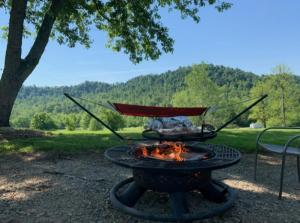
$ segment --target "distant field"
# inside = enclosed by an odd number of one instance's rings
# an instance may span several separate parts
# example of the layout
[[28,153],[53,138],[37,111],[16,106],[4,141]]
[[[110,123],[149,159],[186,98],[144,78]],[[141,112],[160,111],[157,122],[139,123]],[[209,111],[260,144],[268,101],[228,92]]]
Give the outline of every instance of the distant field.
[[[54,151],[77,152],[93,150],[101,150],[116,145],[122,144],[122,142],[108,131],[107,130],[97,131],[76,130],[76,131],[59,130],[50,132],[51,136],[40,138],[17,139],[0,142],[0,152],[19,151],[23,152],[44,151]],[[226,129],[221,131],[215,139],[207,141],[209,143],[224,144],[238,149],[244,152],[251,152],[255,150],[255,143],[257,135],[261,130],[245,128],[239,128],[237,129]],[[300,131],[290,130],[277,130],[269,132],[264,138],[265,141],[270,143],[281,144],[285,142],[289,136],[296,133],[300,135]],[[136,138],[140,137],[141,128],[127,128],[118,132],[126,137]]]

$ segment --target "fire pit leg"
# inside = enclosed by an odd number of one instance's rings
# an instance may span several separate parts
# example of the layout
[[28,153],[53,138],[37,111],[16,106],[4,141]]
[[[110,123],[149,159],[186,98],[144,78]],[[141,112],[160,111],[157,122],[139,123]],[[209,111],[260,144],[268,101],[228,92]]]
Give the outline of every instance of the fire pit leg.
[[[188,214],[189,212],[187,204],[186,197],[184,192],[174,192],[170,194],[170,203],[172,212],[175,218],[179,219],[183,218],[184,213],[185,214]],[[192,221],[179,221],[183,223],[189,223]]]
[[124,204],[130,207],[133,207],[139,199],[144,193],[147,190],[144,188],[137,185],[134,181],[129,184],[129,185],[118,197],[119,200]]
[[[225,202],[217,207],[204,211],[200,210],[194,213],[190,213],[187,207],[186,197],[184,192],[180,193],[170,193],[170,200],[171,208],[172,212],[168,214],[155,213],[142,210],[138,210],[137,208],[129,206],[120,201],[120,190],[127,185],[133,185],[124,190],[122,194],[126,194],[125,190],[126,191],[131,190],[128,188],[133,188],[137,185],[131,184],[134,180],[133,178],[129,178],[120,182],[113,187],[110,193],[110,198],[113,205],[120,210],[126,213],[139,218],[161,222],[180,222],[185,223],[208,218],[224,213],[227,210],[232,207],[236,198],[236,192],[225,184],[224,183],[213,180],[213,184],[217,185],[223,188],[227,188],[227,190]],[[121,195],[121,196],[125,201],[126,195],[125,197]],[[136,197],[136,201],[139,199]],[[135,190],[134,194],[137,192]]]
[[212,182],[203,188],[200,189],[201,192],[204,198],[210,201],[217,202],[215,203],[220,203],[226,201],[226,195],[228,191],[228,189],[227,188],[223,186],[218,184],[216,181],[212,181]]

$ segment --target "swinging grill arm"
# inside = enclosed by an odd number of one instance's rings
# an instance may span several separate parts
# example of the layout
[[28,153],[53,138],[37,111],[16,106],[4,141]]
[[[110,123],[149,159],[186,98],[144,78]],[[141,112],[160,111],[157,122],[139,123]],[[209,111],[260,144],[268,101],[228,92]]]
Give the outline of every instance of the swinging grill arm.
[[267,97],[269,96],[266,94],[264,95],[249,106],[243,110],[238,114],[229,120],[217,129],[216,132],[218,132],[224,128],[235,120],[243,114],[250,110],[250,109],[263,100]]
[[101,120],[86,108],[83,106],[72,97],[69,94],[65,93],[64,94],[64,95],[79,107],[87,113],[96,120],[108,129],[121,140],[124,141],[125,141],[125,138],[119,134],[108,125]]

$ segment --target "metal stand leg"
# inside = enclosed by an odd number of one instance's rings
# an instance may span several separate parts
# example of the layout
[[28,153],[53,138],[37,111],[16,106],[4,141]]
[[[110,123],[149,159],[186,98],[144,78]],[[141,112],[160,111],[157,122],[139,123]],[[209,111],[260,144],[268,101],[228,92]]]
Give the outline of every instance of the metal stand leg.
[[256,182],[257,168],[257,164],[258,154],[258,150],[259,148],[258,147],[260,146],[256,145],[255,162],[254,160],[254,179]]
[[218,203],[224,202],[226,200],[227,188],[222,187],[212,182],[205,187],[200,189],[201,192],[204,198],[210,201]]
[[299,183],[300,181],[300,157],[298,154],[297,159],[297,166],[298,178]]
[[133,207],[139,199],[144,193],[146,190],[146,189],[139,186],[134,182],[131,182],[126,190],[123,191],[118,197],[120,201],[124,204],[125,204],[130,207]]
[[[185,194],[184,192],[175,192],[170,194],[170,203],[172,212],[175,218],[176,217],[178,219],[182,218],[184,214],[190,213],[189,212],[187,205]],[[191,223],[191,221],[180,221],[178,222],[187,223]]]
[[[170,202],[172,213],[164,213],[166,214],[152,212],[150,211],[140,210],[134,207],[130,207],[122,202],[120,200],[120,196],[124,198],[122,195],[124,192],[118,195],[121,189],[127,185],[129,186],[134,180],[130,178],[120,182],[113,187],[110,192],[110,199],[114,207],[118,208],[119,210],[123,212],[139,218],[161,222],[180,222],[185,223],[209,218],[225,213],[228,209],[232,207],[237,196],[236,191],[232,189],[225,184],[224,183],[213,180],[213,184],[223,188],[226,188],[228,192],[226,201],[222,204],[216,207],[205,210],[198,210],[194,212],[189,212],[186,200],[186,194],[183,192],[174,193],[170,194]],[[135,186],[131,186],[132,189]]]
[[282,197],[283,180],[284,175],[285,161],[285,154],[283,154],[282,161],[281,169],[280,184],[279,195],[278,199],[281,199]]

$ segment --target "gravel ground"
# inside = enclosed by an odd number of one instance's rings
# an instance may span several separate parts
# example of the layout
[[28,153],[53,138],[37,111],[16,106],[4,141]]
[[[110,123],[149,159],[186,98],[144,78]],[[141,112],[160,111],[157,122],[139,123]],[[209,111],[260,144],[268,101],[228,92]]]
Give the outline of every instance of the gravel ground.
[[[130,176],[130,171],[116,166],[104,159],[103,153],[62,154],[44,153],[22,154],[0,154],[0,222],[14,223],[25,222],[77,222],[134,223],[151,222],[138,219],[121,213],[113,208],[109,200],[109,191],[115,183]],[[257,183],[253,181],[253,155],[244,154],[240,163],[224,170],[214,171],[214,178],[221,180],[237,190],[239,195],[234,207],[223,215],[202,221],[206,223],[224,222],[229,223],[243,222],[247,223],[262,222],[300,222],[300,184],[297,180],[296,165],[295,157],[288,157],[285,178],[283,200],[279,201],[277,197],[278,192],[280,168],[280,161],[278,157],[261,156]],[[141,205],[146,204],[152,210],[156,209],[163,210],[168,200],[154,193],[144,195]],[[201,206],[200,202],[191,201],[191,210],[196,210]],[[191,200],[196,199],[192,196]]]

